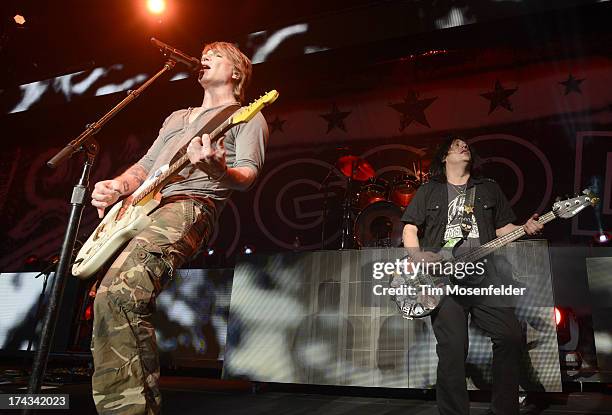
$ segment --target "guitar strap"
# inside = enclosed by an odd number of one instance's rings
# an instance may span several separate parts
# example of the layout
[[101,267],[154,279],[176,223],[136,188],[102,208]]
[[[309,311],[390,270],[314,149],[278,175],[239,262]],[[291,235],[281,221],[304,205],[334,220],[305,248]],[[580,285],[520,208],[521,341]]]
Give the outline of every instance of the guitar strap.
[[460,223],[461,228],[463,236],[463,239],[467,239],[468,236],[473,227],[472,216],[474,211],[474,207],[475,193],[476,186],[475,185],[467,190],[465,198],[463,211]]
[[[229,116],[235,112],[240,108],[240,104],[233,104],[226,107],[221,110],[204,125],[194,136],[200,136],[204,134],[209,134],[221,125]],[[180,148],[172,159],[169,164],[171,165],[185,154],[188,146],[191,140],[189,140],[184,146]]]

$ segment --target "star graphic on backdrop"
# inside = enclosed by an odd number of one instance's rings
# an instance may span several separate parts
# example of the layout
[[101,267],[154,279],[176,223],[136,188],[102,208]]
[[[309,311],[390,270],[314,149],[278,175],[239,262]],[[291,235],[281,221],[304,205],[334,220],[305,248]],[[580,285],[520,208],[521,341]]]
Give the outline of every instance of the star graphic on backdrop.
[[320,116],[326,120],[328,124],[327,131],[326,133],[328,133],[333,129],[337,127],[338,128],[346,132],[347,130],[343,120],[352,112],[348,111],[344,112],[340,111],[335,103],[333,102],[331,112],[326,114],[320,114]]
[[404,101],[399,103],[389,104],[390,107],[401,113],[400,120],[400,126],[399,130],[402,131],[414,121],[430,128],[432,128],[426,118],[425,109],[431,105],[437,98],[437,97],[422,99],[418,99],[418,93],[414,91],[409,91],[404,99]]
[[278,115],[276,115],[275,119],[271,121],[268,123],[271,129],[269,134],[273,134],[276,131],[284,132],[283,129],[283,124],[287,121],[285,120],[280,119]]
[[512,112],[513,111],[513,107],[509,99],[510,96],[516,92],[518,88],[505,89],[498,80],[496,80],[494,90],[486,93],[480,94],[481,96],[490,101],[489,114],[490,114],[499,106],[503,107]]
[[580,84],[586,79],[578,79],[574,78],[572,74],[570,73],[567,80],[562,82],[559,82],[559,84],[565,86],[565,90],[564,95],[568,95],[569,93],[574,92],[581,94],[582,94],[582,92],[580,88]]

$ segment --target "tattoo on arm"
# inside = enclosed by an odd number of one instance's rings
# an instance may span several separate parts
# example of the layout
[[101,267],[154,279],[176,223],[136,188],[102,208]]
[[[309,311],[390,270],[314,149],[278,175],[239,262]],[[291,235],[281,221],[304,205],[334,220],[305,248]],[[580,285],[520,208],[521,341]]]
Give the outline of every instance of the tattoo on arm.
[[147,176],[147,173],[143,167],[137,164],[135,164],[129,168],[121,175],[117,179],[121,181],[122,185],[123,194],[126,195],[130,194],[136,190],[145,180]]
[[126,174],[131,176],[140,184],[144,182],[146,178],[147,174],[145,170],[140,165],[136,164],[128,169],[125,173]]

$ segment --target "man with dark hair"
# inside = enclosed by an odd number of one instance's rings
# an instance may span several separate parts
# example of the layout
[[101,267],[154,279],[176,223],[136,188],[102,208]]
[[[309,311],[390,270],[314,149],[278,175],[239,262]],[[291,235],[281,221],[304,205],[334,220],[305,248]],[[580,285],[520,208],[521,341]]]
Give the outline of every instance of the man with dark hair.
[[159,361],[152,318],[156,298],[172,277],[174,270],[206,244],[222,209],[233,190],[245,190],[251,187],[263,165],[268,132],[264,117],[259,112],[250,122],[233,127],[214,145],[208,135],[195,136],[216,115],[232,106],[238,109],[251,73],[251,62],[231,43],[217,42],[204,47],[199,82],[204,91],[202,107],[177,110],[166,119],[155,142],[141,159],[118,177],[96,183],[92,196],[92,203],[101,215],[121,197],[130,195],[155,171],[171,161],[180,149],[188,144],[186,151],[190,162],[162,191],[162,202],[150,215],[154,221],[133,239],[119,255],[101,281],[95,298],[92,348],[95,370],[92,381],[94,402],[100,414],[156,414],[160,413],[161,397],[159,389]]
[[[475,247],[512,231],[519,226],[512,224],[515,217],[504,194],[495,181],[474,175],[476,155],[462,138],[450,137],[439,148],[430,168],[430,181],[419,188],[402,218],[405,225],[403,232],[403,242],[412,260],[433,263],[442,261],[442,256],[438,252],[445,242],[458,237],[463,240],[462,249]],[[437,342],[438,365],[436,391],[438,408],[441,415],[469,415],[469,402],[465,372],[465,362],[468,352],[468,317],[490,337],[493,343],[493,368],[492,414],[501,415],[516,415],[518,411],[519,360],[523,343],[521,330],[512,308],[502,307],[482,297],[470,298],[453,295],[444,297],[439,306],[432,314],[432,324]],[[528,235],[538,234],[543,227],[535,213],[523,226]],[[493,264],[488,264],[485,282],[495,284],[498,280]],[[464,212],[466,201],[473,194],[472,207]],[[418,236],[419,229],[423,233],[420,242]],[[469,226],[464,228],[466,218]]]

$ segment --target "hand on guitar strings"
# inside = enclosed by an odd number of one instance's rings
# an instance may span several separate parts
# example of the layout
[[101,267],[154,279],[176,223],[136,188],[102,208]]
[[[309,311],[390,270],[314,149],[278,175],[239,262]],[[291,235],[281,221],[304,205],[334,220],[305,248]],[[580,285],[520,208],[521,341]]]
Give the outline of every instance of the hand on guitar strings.
[[536,213],[534,213],[523,226],[523,228],[528,235],[536,235],[541,234],[541,233],[543,229],[544,225],[538,222],[538,217],[540,216]]
[[101,181],[95,184],[91,197],[92,197],[91,204],[97,208],[99,218],[103,218],[105,209],[115,203],[122,195],[122,182],[118,180],[107,180]]
[[212,143],[209,135],[205,134],[201,137],[195,136],[189,144],[186,151],[188,157],[190,161],[194,166],[208,175],[213,181],[220,181],[226,174],[228,168],[226,162],[226,150],[224,146],[224,136],[216,142],[216,145]]

